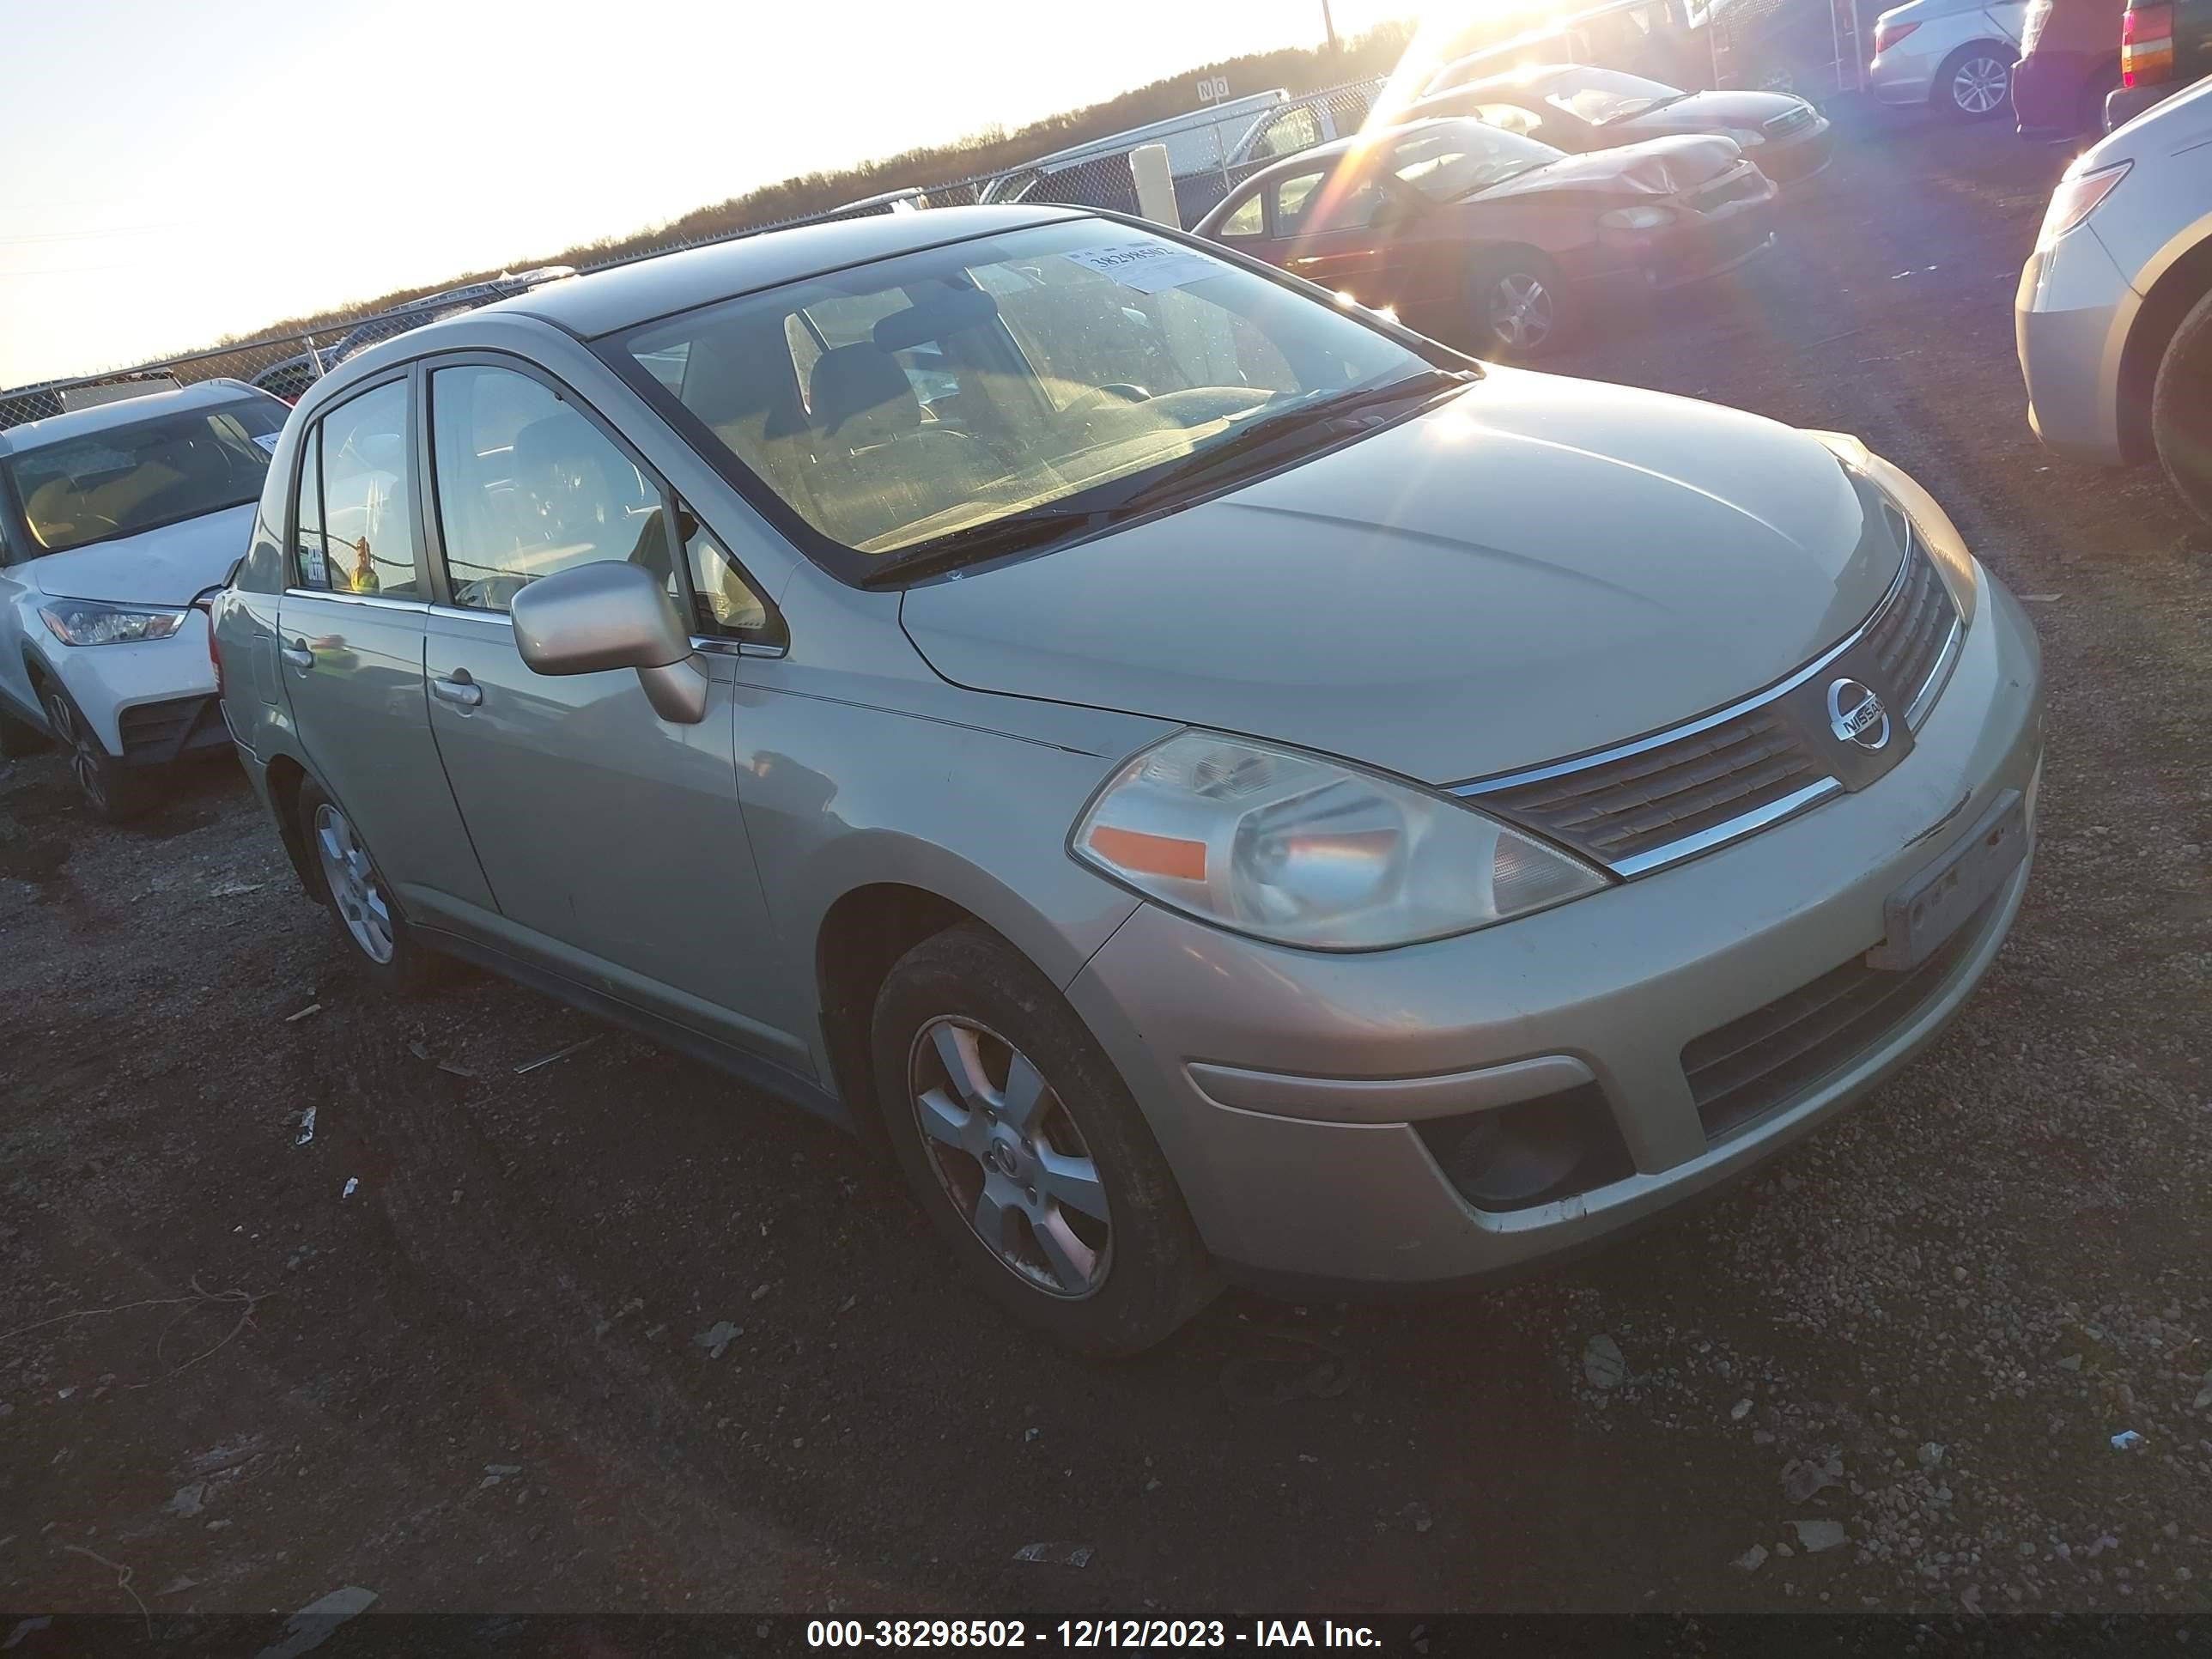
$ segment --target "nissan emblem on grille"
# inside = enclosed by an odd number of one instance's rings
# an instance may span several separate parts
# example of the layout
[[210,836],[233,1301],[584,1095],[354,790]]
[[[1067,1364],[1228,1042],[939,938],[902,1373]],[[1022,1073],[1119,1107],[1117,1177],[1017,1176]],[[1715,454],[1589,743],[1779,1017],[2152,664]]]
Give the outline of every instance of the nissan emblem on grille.
[[1831,728],[1838,741],[1852,743],[1869,751],[1879,751],[1888,743],[1891,733],[1889,715],[1878,696],[1864,684],[1846,677],[1832,681],[1826,694]]

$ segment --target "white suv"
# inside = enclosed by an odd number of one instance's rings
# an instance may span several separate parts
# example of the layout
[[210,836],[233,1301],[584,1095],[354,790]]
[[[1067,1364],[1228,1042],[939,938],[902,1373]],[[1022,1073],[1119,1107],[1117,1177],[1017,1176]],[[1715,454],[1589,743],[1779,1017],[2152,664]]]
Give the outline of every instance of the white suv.
[[289,411],[281,400],[235,380],[219,380],[0,429],[0,754],[21,755],[48,738],[67,750],[72,772],[93,811],[112,822],[139,815],[159,800],[168,765],[190,753],[228,750],[198,596],[222,584],[244,550],[272,447]]

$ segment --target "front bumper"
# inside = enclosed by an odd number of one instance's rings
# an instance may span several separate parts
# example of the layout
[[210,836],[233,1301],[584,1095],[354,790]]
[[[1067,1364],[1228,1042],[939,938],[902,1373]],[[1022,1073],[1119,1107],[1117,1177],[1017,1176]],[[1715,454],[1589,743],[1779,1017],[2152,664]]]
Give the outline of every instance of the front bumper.
[[1753,156],[1764,173],[1778,184],[1799,185],[1823,173],[1834,159],[1834,137],[1831,123],[1825,118],[1818,118],[1812,126],[1778,140],[1771,140],[1759,148]]
[[1638,295],[1661,293],[1718,276],[1759,256],[1773,246],[1772,206],[1778,194],[1772,179],[1761,176],[1762,192],[1650,233],[1608,233],[1601,246],[1605,267],[1586,279],[1595,291],[1620,301],[1632,301]]
[[2046,447],[2071,459],[2108,466],[2124,462],[2118,410],[2121,356],[2141,301],[2096,234],[2093,216],[2046,248],[2038,247],[2025,264],[2014,297],[2015,345],[2029,398],[2028,422]]
[[[1831,1115],[1911,1058],[1954,1013],[1994,958],[2027,886],[2025,863],[1963,933],[1936,984],[1858,1049],[1770,1109],[1709,1135],[1685,1069],[1684,1047],[1856,959],[1883,936],[1882,902],[1942,856],[2009,789],[2028,793],[2041,754],[2039,652],[2025,613],[1984,574],[1978,615],[1951,680],[1904,762],[1877,783],[1716,854],[1520,921],[1451,939],[1368,955],[1319,955],[1265,945],[1143,905],[1076,977],[1068,994],[1129,1082],[1174,1170],[1210,1249],[1233,1270],[1344,1284],[1432,1283],[1474,1275],[1589,1243],[1721,1182]],[[1415,1123],[1539,1094],[1586,1075],[1601,1093],[1633,1164],[1627,1176],[1555,1203],[1504,1213],[1477,1210],[1449,1182]]]
[[165,640],[69,647],[42,641],[42,665],[59,681],[109,755],[128,764],[160,764],[190,752],[222,748],[230,742],[215,702],[215,685],[204,612],[189,611],[179,632]]

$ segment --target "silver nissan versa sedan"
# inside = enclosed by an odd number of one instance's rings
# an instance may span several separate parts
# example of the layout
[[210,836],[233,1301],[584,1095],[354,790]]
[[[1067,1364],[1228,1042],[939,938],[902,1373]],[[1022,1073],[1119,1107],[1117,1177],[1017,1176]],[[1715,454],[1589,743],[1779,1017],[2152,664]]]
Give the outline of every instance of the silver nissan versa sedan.
[[1285,1285],[1449,1282],[1594,1240],[1728,1178],[1844,1107],[1930,1039],[1990,966],[2027,884],[2042,738],[2038,649],[2029,624],[1923,489],[1853,440],[1652,393],[1481,366],[1256,263],[1127,220],[1060,208],[983,208],[862,219],[731,242],[556,285],[380,344],[311,387],[285,427],[241,571],[215,607],[226,712],[301,879],[335,911],[364,980],[410,988],[443,956],[471,959],[690,1051],[887,1143],[966,1273],[1027,1322],[1090,1352],[1130,1352],[1174,1331],[1226,1276]]

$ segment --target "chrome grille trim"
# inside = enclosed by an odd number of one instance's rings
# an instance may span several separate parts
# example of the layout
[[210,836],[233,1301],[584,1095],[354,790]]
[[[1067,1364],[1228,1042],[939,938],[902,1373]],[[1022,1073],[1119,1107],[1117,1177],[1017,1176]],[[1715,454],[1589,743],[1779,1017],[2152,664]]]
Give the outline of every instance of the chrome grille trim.
[[1700,854],[1773,825],[1842,792],[1843,786],[1833,778],[1824,778],[1789,796],[1680,841],[1615,861],[1608,866],[1622,877],[1634,877]]
[[1907,726],[1917,733],[1945,687],[1963,647],[1965,624],[1954,603],[1952,624],[1931,672],[1909,704],[1905,714]]
[[[1448,787],[1448,793],[1471,801],[1614,764],[1691,740],[1731,722],[1741,722],[1806,684],[1885,625],[1895,621],[1896,608],[1932,593],[1930,602],[1948,613],[1948,629],[1901,718],[1916,732],[1931,711],[1960,656],[1966,623],[1940,570],[1907,526],[1905,552],[1887,589],[1861,624],[1829,649],[1776,684],[1734,703],[1671,728],[1560,762]],[[1820,774],[1816,781],[1725,821],[1665,843],[1614,858],[1584,846],[1537,821],[1525,823],[1623,878],[1640,876],[1701,854],[1782,822],[1844,791],[1843,783],[1808,755],[1805,769]],[[1623,811],[1652,804],[1648,797],[1624,800]],[[1518,822],[1510,806],[1501,804],[1501,814]]]

